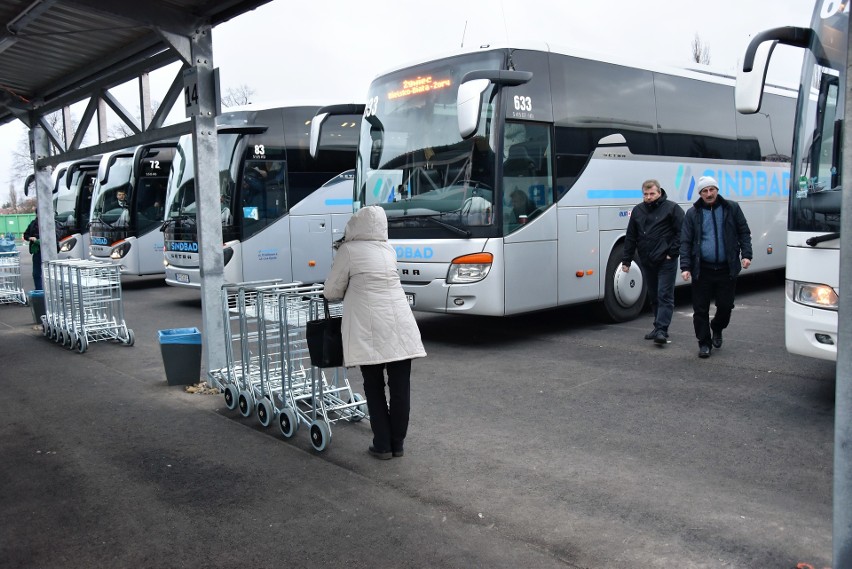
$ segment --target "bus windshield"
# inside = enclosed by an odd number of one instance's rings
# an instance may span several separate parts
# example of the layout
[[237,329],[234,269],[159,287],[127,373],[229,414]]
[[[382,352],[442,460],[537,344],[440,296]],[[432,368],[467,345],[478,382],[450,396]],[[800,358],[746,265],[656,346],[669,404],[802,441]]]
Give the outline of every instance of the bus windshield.
[[133,160],[131,156],[123,156],[117,158],[109,169],[108,181],[104,184],[97,187],[93,212],[93,220],[114,227],[129,227],[129,204],[131,187],[130,180]]
[[[459,133],[455,96],[464,75],[472,70],[501,68],[504,56],[497,51],[436,61],[383,76],[372,84],[369,91],[358,151],[358,168],[355,193],[356,206],[381,205],[386,211],[393,231],[394,218],[406,217],[406,223],[419,227],[441,227],[447,225],[462,229],[493,226],[495,218],[495,152],[491,121],[494,115],[493,86],[486,92],[479,129],[473,137],[463,141]],[[458,237],[451,228],[447,235]]]
[[[197,209],[195,191],[194,157],[191,136],[183,136],[180,141],[172,166],[172,173],[169,179],[168,195],[169,203],[167,220],[195,218]],[[220,134],[218,138],[218,161],[220,168],[220,193],[223,212],[227,209],[230,219],[229,201],[234,189],[234,176],[229,173],[231,158],[235,151],[240,138],[239,134]]]
[[[840,228],[841,182],[841,139],[843,115],[837,111],[843,108],[843,91],[839,79],[840,71],[846,67],[846,42],[838,42],[838,38],[846,38],[849,15],[842,10],[823,18],[818,9],[812,26],[815,31],[810,49],[806,50],[801,81],[802,91],[799,98],[796,130],[798,134],[794,150],[793,166],[794,192],[791,196],[788,225],[790,231],[818,232],[838,232]],[[815,54],[821,54],[825,57],[818,61]]]

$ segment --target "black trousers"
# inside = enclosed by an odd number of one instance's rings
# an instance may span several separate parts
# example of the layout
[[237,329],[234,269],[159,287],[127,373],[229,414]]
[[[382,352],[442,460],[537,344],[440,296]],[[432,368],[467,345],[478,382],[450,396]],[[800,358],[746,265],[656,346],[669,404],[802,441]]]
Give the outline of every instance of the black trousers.
[[[731,277],[728,267],[718,269],[702,266],[700,271],[699,278],[692,281],[693,323],[696,337],[700,345],[710,346],[712,333],[719,333],[729,325],[735,297],[736,277]],[[711,321],[709,314],[710,301],[715,301],[716,312]]]
[[[367,365],[360,366],[364,381],[364,391],[370,416],[370,422],[373,433],[373,448],[379,452],[402,451],[408,427],[410,407],[410,382],[411,360],[407,359],[383,364]],[[384,371],[387,370],[387,384],[391,401],[386,400]]]

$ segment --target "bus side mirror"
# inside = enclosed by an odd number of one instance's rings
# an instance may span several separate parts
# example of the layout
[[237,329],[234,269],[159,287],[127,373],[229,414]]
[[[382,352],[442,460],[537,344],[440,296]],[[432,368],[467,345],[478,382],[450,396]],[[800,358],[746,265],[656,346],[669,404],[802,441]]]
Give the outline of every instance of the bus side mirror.
[[753,114],[760,109],[764,84],[769,60],[776,44],[780,42],[785,45],[807,49],[811,49],[818,62],[822,65],[827,65],[827,58],[820,46],[811,46],[813,31],[807,28],[793,27],[789,26],[770,29],[760,33],[753,37],[748,46],[741,66],[738,70],[735,92],[736,109],[743,114]]
[[312,158],[316,159],[317,155],[319,142],[321,134],[322,125],[329,116],[329,113],[323,113],[321,114],[316,114],[311,121],[310,133],[309,152]]
[[30,174],[26,177],[24,185],[24,195],[28,198],[31,185],[34,185],[35,181],[35,176],[34,174]]
[[745,71],[745,64],[738,67],[735,90],[735,102],[737,111],[743,114],[754,114],[761,108],[763,90],[770,58],[777,41],[762,42],[756,49],[750,69]]
[[528,71],[502,70],[478,70],[469,72],[463,76],[457,92],[457,113],[459,132],[463,140],[468,138],[478,131],[480,113],[482,108],[482,95],[491,83],[499,87],[512,87],[528,83],[533,78],[533,73]]
[[465,140],[477,132],[479,125],[480,113],[482,105],[482,95],[491,83],[488,79],[476,79],[464,82],[459,86],[457,94],[457,117],[460,136]]
[[366,104],[354,104],[350,103],[324,106],[318,109],[311,121],[309,145],[309,153],[312,158],[316,159],[322,132],[322,124],[330,117],[344,115],[364,115]]

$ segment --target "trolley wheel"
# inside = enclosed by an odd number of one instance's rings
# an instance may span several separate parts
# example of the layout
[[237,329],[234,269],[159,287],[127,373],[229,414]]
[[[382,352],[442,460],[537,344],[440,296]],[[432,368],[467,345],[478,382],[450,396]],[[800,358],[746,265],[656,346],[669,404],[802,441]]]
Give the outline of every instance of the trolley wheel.
[[240,412],[244,417],[249,417],[253,410],[253,402],[251,394],[248,391],[242,390],[239,393],[237,401]]
[[64,330],[59,330],[55,339],[56,343],[57,343],[64,346],[66,342],[66,336],[67,332]]
[[234,385],[227,385],[224,390],[224,397],[226,405],[229,410],[235,409],[237,405],[238,395],[238,391]]
[[76,348],[78,352],[82,354],[87,350],[88,346],[88,341],[86,335],[79,335],[77,342]]
[[[357,422],[361,421],[363,417],[367,415],[366,403],[351,408],[351,414],[349,418],[349,422]],[[365,401],[363,396],[358,393],[353,393],[352,402],[360,402]]]
[[646,284],[644,280],[641,266],[634,261],[631,265],[630,271],[626,273],[621,270],[621,261],[624,248],[623,244],[618,244],[612,251],[609,258],[605,275],[605,293],[603,301],[603,307],[607,318],[614,322],[623,322],[635,319],[641,312],[644,306],[646,297]]
[[279,414],[278,422],[281,433],[286,438],[290,438],[294,436],[298,430],[299,426],[299,421],[294,410],[290,407],[285,407]]
[[256,403],[256,414],[259,422],[264,428],[269,426],[274,416],[274,409],[271,401],[265,397],[263,397]]
[[66,333],[66,339],[65,346],[71,351],[75,350],[77,343],[78,338],[78,334],[74,331]]
[[133,330],[128,328],[127,331],[127,338],[121,341],[126,345],[129,346],[133,346],[135,343],[135,335],[133,331]]
[[309,433],[310,431],[311,444],[316,451],[324,451],[329,445],[331,438],[331,432],[328,423],[323,420],[316,420],[311,423]]
[[49,327],[45,319],[44,321],[44,318],[41,322],[43,336],[47,337],[49,333]]

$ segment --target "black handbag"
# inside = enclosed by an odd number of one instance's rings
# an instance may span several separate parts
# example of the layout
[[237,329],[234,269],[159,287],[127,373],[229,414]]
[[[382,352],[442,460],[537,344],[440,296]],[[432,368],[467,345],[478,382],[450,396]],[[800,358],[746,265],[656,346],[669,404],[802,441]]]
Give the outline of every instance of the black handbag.
[[306,336],[311,364],[317,367],[324,368],[339,367],[343,366],[343,350],[341,330],[341,317],[331,317],[328,300],[324,298],[324,318],[308,321],[306,325]]

